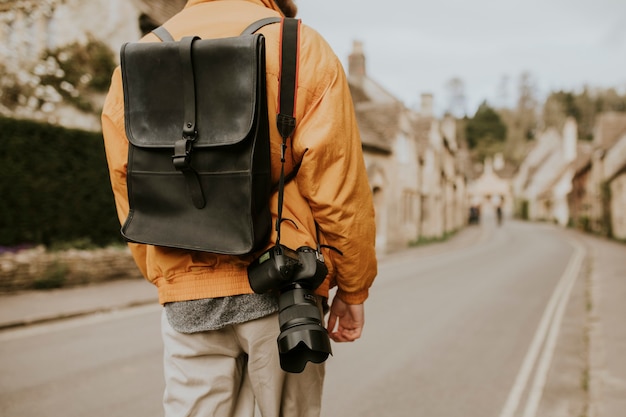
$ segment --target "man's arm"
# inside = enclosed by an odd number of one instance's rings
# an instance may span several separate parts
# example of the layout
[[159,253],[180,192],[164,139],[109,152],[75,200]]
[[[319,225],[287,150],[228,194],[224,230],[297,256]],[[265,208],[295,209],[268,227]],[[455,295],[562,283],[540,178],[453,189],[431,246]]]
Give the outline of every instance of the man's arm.
[[351,342],[361,337],[362,332],[364,325],[364,304],[347,304],[338,297],[335,297],[332,302],[329,315],[327,328],[330,336],[335,342]]
[[334,247],[343,253],[328,252],[334,271],[333,278],[338,288],[331,304],[327,327],[330,337],[336,342],[352,342],[361,337],[364,324],[364,303],[369,294],[369,289],[377,273],[377,265],[375,249],[375,217],[371,191],[363,156],[362,147],[350,91],[344,71],[339,61],[323,41],[307,49],[309,55],[301,68],[311,68],[310,61],[317,58],[315,75],[301,74],[312,78],[312,82],[304,87],[304,96],[311,100],[304,100],[308,105],[297,126],[294,141],[294,154],[302,163],[297,178],[300,191],[308,201],[319,228],[323,244]]
[[[362,147],[351,96],[344,70],[334,54],[321,42],[308,49],[302,68],[316,68],[315,74],[301,73],[300,79],[305,78],[305,85],[301,85],[298,98],[307,97],[304,101],[304,114],[300,115],[293,142],[295,159],[302,162],[297,177],[299,189],[308,202],[319,228],[322,243],[337,249],[341,254],[331,251],[327,254],[332,260],[334,278],[338,287],[336,295],[344,304],[355,305],[362,304],[367,298],[370,287],[377,273],[375,246],[375,221],[372,195],[363,156]],[[315,66],[309,62],[320,56]]]
[[[104,105],[102,116],[102,128],[106,154],[112,188],[119,220],[122,225],[125,221],[129,212],[129,206],[126,179],[128,152],[128,141],[126,137],[124,126],[124,114],[122,84],[120,68],[118,67],[113,74],[111,86]],[[129,247],[136,263],[145,278],[147,277],[146,258],[146,249],[145,245],[129,243]]]

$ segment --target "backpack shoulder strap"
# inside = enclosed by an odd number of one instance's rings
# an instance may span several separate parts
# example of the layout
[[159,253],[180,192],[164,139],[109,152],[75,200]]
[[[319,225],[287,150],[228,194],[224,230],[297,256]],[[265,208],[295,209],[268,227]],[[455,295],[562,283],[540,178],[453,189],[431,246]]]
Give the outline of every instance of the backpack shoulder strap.
[[[282,19],[279,17],[268,17],[254,22],[244,29],[241,34],[246,35],[252,34],[267,25],[280,22]],[[163,26],[159,26],[151,32],[158,37],[162,42],[171,42],[175,40],[169,32]]]
[[296,127],[295,109],[296,95],[298,80],[299,36],[301,20],[286,17],[282,22],[280,66],[280,72],[281,76],[280,80],[277,123],[280,134],[285,139],[291,136]]
[[279,17],[269,17],[267,18],[261,19],[250,24],[247,28],[242,31],[241,35],[248,35],[254,33],[263,27],[271,24],[280,22],[283,19]]
[[[292,134],[296,128],[295,108],[298,77],[298,63],[300,19],[286,18],[281,21],[280,55],[280,70],[279,91],[277,115],[276,121],[278,130],[282,138],[281,155],[281,170],[279,179],[278,194],[278,210],[276,224],[277,237],[276,240],[276,245],[280,244],[282,215],[284,192],[284,188],[286,179],[285,172],[285,156],[287,145],[287,140]],[[297,172],[297,167],[294,171],[294,177]]]
[[155,29],[151,32],[154,34],[163,42],[172,42],[176,40],[172,37],[172,35],[162,26],[160,26]]
[[283,139],[287,139],[294,132],[296,123],[295,116],[295,106],[298,72],[299,35],[301,20],[293,18],[268,17],[254,22],[247,27],[242,33],[242,35],[249,35],[254,33],[265,26],[276,23],[281,23],[280,56],[280,75],[279,98],[277,121],[278,129]]

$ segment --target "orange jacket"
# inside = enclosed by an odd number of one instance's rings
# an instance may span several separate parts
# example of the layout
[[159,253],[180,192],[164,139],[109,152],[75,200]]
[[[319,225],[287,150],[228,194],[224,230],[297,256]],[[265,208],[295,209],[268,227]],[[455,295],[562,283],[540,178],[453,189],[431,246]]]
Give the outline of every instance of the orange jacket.
[[[290,172],[296,162],[302,161],[296,179],[286,184],[283,217],[294,222],[283,222],[281,229],[281,243],[294,249],[304,245],[315,247],[315,220],[319,225],[321,243],[339,249],[344,255],[328,250],[323,251],[330,274],[317,292],[327,297],[330,286],[338,285],[337,295],[348,304],[361,304],[366,298],[377,271],[374,243],[375,233],[374,210],[350,93],[342,66],[330,47],[317,32],[303,24],[301,32],[296,110],[297,127],[288,146],[286,172]],[[130,248],[136,262],[144,276],[157,286],[161,303],[251,293],[246,269],[254,255],[239,257],[136,244],[130,243]],[[205,38],[237,36],[252,22],[270,16],[280,16],[280,12],[272,0],[190,0],[184,9],[164,25],[176,40],[192,34]],[[102,123],[107,159],[119,219],[123,224],[129,211],[126,183],[126,168],[128,153],[128,142],[124,127],[124,109],[121,73],[118,66],[113,75],[111,86],[103,109]],[[280,171],[280,146],[282,140],[275,127],[279,66],[279,24],[273,24],[260,29],[266,38],[267,84],[272,160],[272,179],[277,183]],[[277,214],[277,194],[270,201],[274,221]],[[152,33],[141,39],[145,42],[158,41]],[[275,230],[268,247],[275,242]]]

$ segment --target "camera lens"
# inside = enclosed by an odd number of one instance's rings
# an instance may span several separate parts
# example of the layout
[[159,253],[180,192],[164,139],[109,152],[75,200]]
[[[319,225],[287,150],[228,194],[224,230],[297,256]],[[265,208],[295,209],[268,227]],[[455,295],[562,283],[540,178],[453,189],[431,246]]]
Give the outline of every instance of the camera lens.
[[278,344],[281,368],[287,372],[298,373],[303,371],[307,362],[320,363],[326,360],[332,352],[328,333],[323,324],[321,310],[317,296],[311,291],[302,287],[295,282],[289,289],[285,289],[280,295],[279,302],[279,323],[281,332],[277,340]]

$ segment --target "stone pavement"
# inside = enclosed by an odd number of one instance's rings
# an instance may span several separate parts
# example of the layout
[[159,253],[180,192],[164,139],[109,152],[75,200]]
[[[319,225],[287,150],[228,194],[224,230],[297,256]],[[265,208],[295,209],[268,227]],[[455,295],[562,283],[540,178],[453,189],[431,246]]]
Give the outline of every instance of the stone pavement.
[[587,417],[615,417],[626,416],[626,245],[587,235],[577,234],[587,248],[590,261],[591,287],[591,299],[589,339],[589,365],[590,373],[589,390],[590,402]]
[[[577,240],[586,247],[591,276],[590,341],[589,360],[590,364],[589,403],[587,417],[615,417],[626,416],[626,245],[574,231],[559,229],[569,238]],[[141,279],[115,281],[73,288],[42,291],[32,291],[0,296],[0,331],[16,327],[30,325],[60,319],[154,303],[158,303],[156,289],[149,283]],[[426,246],[419,250],[436,251],[467,246],[487,238],[488,230],[482,227],[469,226],[446,242]]]
[[128,279],[63,289],[31,291],[0,295],[0,331],[4,329],[40,323],[49,321],[114,310],[158,302],[157,292],[155,287],[143,279]]

